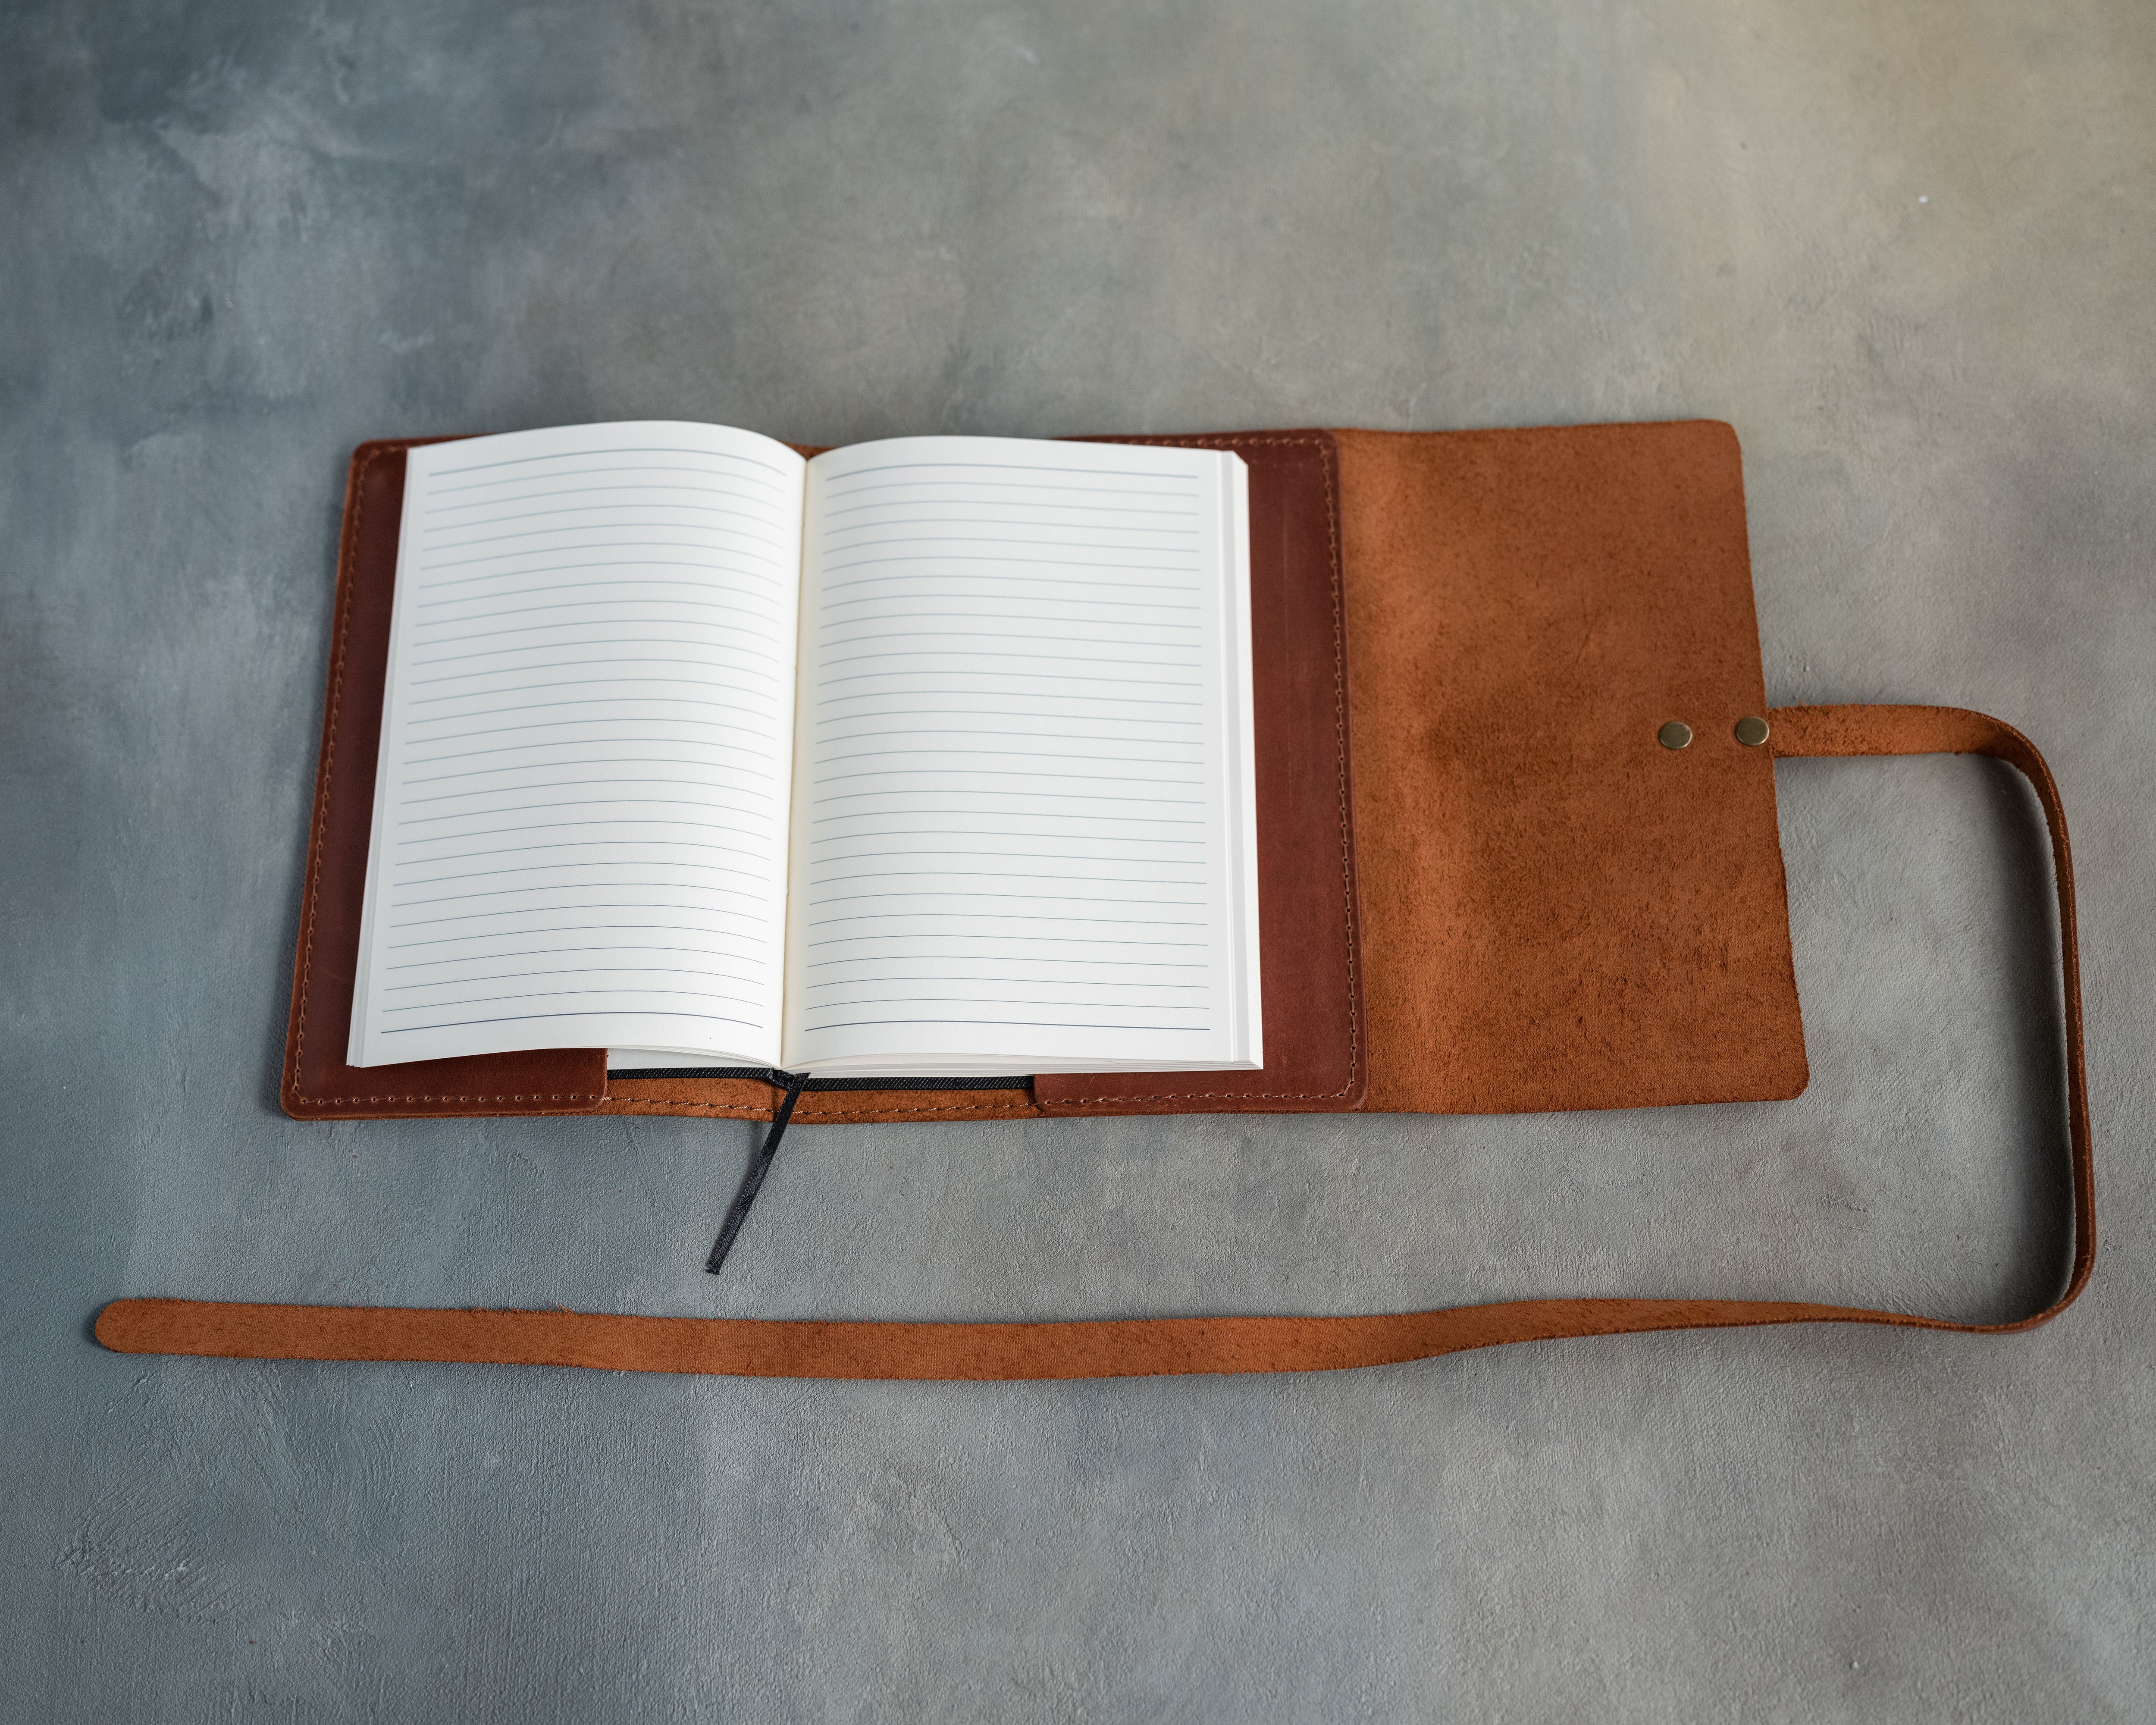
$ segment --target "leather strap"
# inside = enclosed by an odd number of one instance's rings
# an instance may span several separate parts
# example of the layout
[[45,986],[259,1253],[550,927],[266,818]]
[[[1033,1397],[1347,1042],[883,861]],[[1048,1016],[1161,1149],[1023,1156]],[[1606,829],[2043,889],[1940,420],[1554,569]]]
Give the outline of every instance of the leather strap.
[[1773,752],[1787,757],[1979,752],[2009,762],[2029,778],[2041,803],[2051,839],[2059,910],[2075,1248],[2071,1274],[2059,1298],[2041,1311],[2008,1323],[1973,1324],[1891,1312],[1809,1303],[1712,1300],[1589,1299],[1525,1301],[1404,1314],[1337,1317],[1239,1317],[1034,1323],[927,1323],[674,1318],[550,1312],[391,1309],[123,1299],[105,1307],[95,1324],[98,1340],[116,1352],[242,1358],[526,1363],[747,1376],[899,1379],[1004,1380],[1331,1369],[1403,1362],[1509,1342],[1674,1329],[1826,1322],[1885,1324],[1994,1335],[2027,1329],[2055,1317],[2085,1288],[2094,1263],[2093,1180],[2074,895],[2067,831],[2056,783],[2037,749],[2015,728],[1974,711],[1932,706],[1850,706],[1778,709],[1769,715]]

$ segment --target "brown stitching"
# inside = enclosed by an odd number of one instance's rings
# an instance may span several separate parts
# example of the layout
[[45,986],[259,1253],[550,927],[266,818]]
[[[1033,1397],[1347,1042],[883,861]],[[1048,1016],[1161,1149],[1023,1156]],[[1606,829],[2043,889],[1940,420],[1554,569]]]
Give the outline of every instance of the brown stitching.
[[406,451],[423,439],[377,442],[352,480],[352,506],[341,547],[337,623],[325,742],[310,859],[308,900],[301,959],[297,1020],[294,1034],[291,1094],[300,1101],[313,1107],[361,1104],[489,1103],[536,1101],[583,1102],[604,1100],[604,1094],[459,1096],[442,1095],[396,1096],[379,1093],[326,1096],[309,1094],[301,1086],[306,1013],[311,993],[312,949],[318,909],[321,850],[333,774],[348,637],[353,560],[367,501],[366,481],[373,466],[385,454]]
[[[1003,1118],[1045,1118],[1038,1106],[1029,1101],[1012,1102],[903,1106],[871,1108],[837,1108],[812,1111],[805,1106],[795,1117],[797,1123],[804,1124],[842,1121],[876,1121],[896,1116],[933,1114],[969,1115]],[[650,1106],[748,1119],[771,1118],[773,1103],[701,1102],[674,1096],[609,1096],[609,1101],[619,1105],[624,1112]]]
[[[1031,1104],[1014,1104],[999,1107],[956,1106],[836,1111],[814,1115],[796,1114],[794,1124],[804,1126],[834,1122],[886,1121],[897,1116],[932,1114],[1014,1119],[1047,1117]],[[608,1099],[619,1106],[617,1111],[627,1113],[660,1108],[670,1112],[704,1114],[751,1120],[768,1120],[773,1111],[771,1107],[729,1104],[708,1104],[658,1098],[615,1097]]]
[[316,1106],[401,1103],[453,1102],[515,1102],[550,1101],[573,1103],[604,1101],[606,1093],[571,1093],[543,1098],[536,1096],[502,1095],[475,1096],[432,1095],[402,1096],[375,1092],[356,1096],[315,1096],[297,1092],[302,1101]]
[[1350,1080],[1333,1092],[1178,1092],[1148,1095],[1074,1097],[1052,1106],[1073,1107],[1163,1101],[1306,1100],[1328,1101],[1353,1093],[1360,1075],[1359,999],[1355,987],[1357,954],[1353,922],[1353,873],[1345,732],[1346,706],[1342,576],[1335,465],[1336,449],[1331,439],[1304,436],[1255,436],[1210,439],[1202,437],[1131,439],[1125,441],[1174,447],[1205,448],[1224,445],[1231,449],[1244,445],[1315,446],[1320,452],[1328,519],[1328,544],[1335,643],[1336,738],[1343,888],[1343,944],[1348,975],[1351,1052]]
[[485,1102],[574,1102],[593,1100],[588,1093],[571,1093],[545,1096],[536,1095],[474,1096],[445,1094],[401,1096],[372,1093],[366,1096],[321,1097],[311,1100],[326,1103],[395,1103],[401,1104],[436,1102],[460,1103]]
[[932,1115],[951,1119],[967,1118],[1006,1120],[1026,1120],[1046,1117],[1040,1110],[1030,1106],[1004,1110],[965,1108],[874,1111],[865,1110],[839,1111],[798,1120],[796,1123],[808,1126],[827,1123],[898,1123],[900,1117]]
[[[355,548],[366,501],[366,480],[383,451],[380,445],[372,449],[352,480],[352,506],[340,551],[336,634],[323,754],[310,860],[308,904],[303,942],[298,1021],[295,1028],[293,1086],[295,1094],[305,1095],[300,1087],[307,1006],[311,997],[312,950],[318,906],[322,844],[334,770],[352,597]],[[346,1102],[358,1098],[320,1098],[321,1101]]]
[[511,1095],[500,1095],[480,1096],[400,1096],[376,1092],[349,1096],[300,1094],[301,1101],[317,1106],[398,1103],[464,1102],[511,1103],[546,1100],[569,1103],[584,1103],[606,1101],[605,1093],[571,1093],[547,1098]]

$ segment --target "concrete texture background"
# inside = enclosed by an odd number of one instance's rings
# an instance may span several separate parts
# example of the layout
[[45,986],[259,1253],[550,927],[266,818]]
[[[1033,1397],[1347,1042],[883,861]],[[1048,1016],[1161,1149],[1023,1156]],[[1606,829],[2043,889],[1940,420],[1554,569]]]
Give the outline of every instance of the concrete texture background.
[[[2156,740],[2156,11],[2141,0],[1869,3],[943,0],[720,5],[135,3],[9,6],[0,25],[0,1063],[4,1063],[0,1714],[23,1719],[2140,1719],[2156,1715],[2156,1295],[2148,1272]],[[752,1142],[744,1126],[667,1120],[299,1125],[275,1106],[346,454],[362,438],[656,415],[720,419],[799,439],[1331,424],[1440,428],[1701,415],[1741,433],[1770,696],[1979,706],[2029,730],[2059,772],[2078,846],[2105,1251],[2092,1293],[2059,1323],[2010,1340],[1810,1329],[1544,1343],[1352,1375],[1013,1386],[860,1385],[120,1358],[89,1339],[94,1311],[123,1294],[782,1315],[952,1317],[1399,1309],[1530,1293],[1702,1293],[1830,1298],[1989,1317],[2041,1302],[2064,1260],[2058,1053],[2041,829],[2010,773],[1969,760],[1785,763],[1779,781],[1815,1084],[1798,1103],[1589,1117],[1073,1122],[797,1132],[723,1281],[696,1267]]]

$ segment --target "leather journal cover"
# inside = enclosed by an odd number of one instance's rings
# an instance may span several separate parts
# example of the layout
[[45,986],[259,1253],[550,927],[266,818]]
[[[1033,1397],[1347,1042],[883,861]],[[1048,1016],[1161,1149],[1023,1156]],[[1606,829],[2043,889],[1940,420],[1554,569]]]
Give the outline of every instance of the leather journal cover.
[[[1173,1111],[1526,1111],[1794,1096],[1806,1081],[1768,749],[1738,742],[1735,723],[1765,711],[1736,436],[1726,424],[1692,423],[1461,433],[1270,432],[1141,440],[1235,449],[1250,466],[1265,1066],[1261,1071],[1040,1076],[1024,1089],[811,1089],[798,1104],[800,1122]],[[345,1063],[408,441],[365,444],[353,455],[341,547],[329,684],[286,1050],[283,1104],[300,1117],[649,1111],[767,1119],[778,1093],[761,1080],[607,1077],[603,1050],[551,1051],[357,1069]],[[1681,751],[1656,741],[1671,719],[1694,733]]]
[[[799,1321],[116,1300],[97,1318],[97,1338],[114,1350],[261,1358],[485,1362],[756,1376],[987,1379],[1339,1369],[1556,1337],[1828,1321],[2002,1334],[2041,1325],[2078,1297],[2094,1267],[2094,1190],[2071,858],[2058,787],[2029,738],[1982,713],[1919,706],[1766,708],[1747,555],[1738,449],[1727,426],[1691,424],[1448,434],[1274,433],[1173,440],[1236,449],[1250,465],[1266,1054],[1264,1072],[1040,1077],[1009,1091],[832,1091],[799,1096],[800,1121],[1301,1108],[1490,1112],[1790,1097],[1806,1081],[1774,809],[1773,757],[1988,754],[2023,773],[2044,812],[2057,905],[2072,1253],[2056,1298],[2023,1318],[1986,1324],[1802,1301],[1640,1298],[1537,1300],[1355,1317],[1232,1316],[1055,1322]],[[357,1070],[343,1065],[406,444],[372,444],[355,455],[342,542],[330,683],[283,1094],[295,1115],[634,1111],[769,1117],[774,1087],[731,1079],[608,1079],[600,1051],[544,1053]]]

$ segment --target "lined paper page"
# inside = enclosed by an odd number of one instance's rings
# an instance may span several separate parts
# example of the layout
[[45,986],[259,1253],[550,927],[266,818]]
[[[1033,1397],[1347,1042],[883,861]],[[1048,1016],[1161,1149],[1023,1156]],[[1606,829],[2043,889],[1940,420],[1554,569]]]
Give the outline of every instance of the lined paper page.
[[659,421],[543,430],[415,449],[409,459],[351,1060],[357,1065],[535,1048],[630,1045],[775,1062],[782,1003],[783,904],[803,463],[785,446],[742,431]]
[[1248,689],[1247,552],[1240,537],[1242,462],[1222,452],[993,439],[911,439],[834,451],[810,464],[789,922],[786,1065],[801,1070],[921,1075],[1257,1065],[1255,890]]

